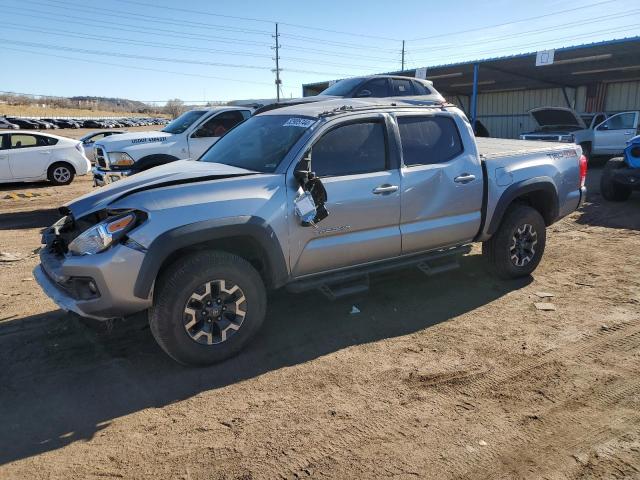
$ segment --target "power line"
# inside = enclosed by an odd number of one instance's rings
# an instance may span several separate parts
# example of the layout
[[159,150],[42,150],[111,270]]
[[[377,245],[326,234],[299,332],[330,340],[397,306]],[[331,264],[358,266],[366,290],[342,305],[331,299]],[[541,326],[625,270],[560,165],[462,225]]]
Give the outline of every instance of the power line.
[[451,32],[424,37],[411,39],[411,41],[419,41],[448,36],[457,35],[463,33],[467,33],[514,24],[532,20],[535,20],[552,16],[556,16],[563,13],[566,13],[593,7],[615,2],[618,0],[605,0],[602,1],[569,9],[557,11],[550,13],[507,22],[469,29]]
[[[269,42],[263,42],[239,39],[232,37],[224,37],[201,34],[184,33],[179,31],[163,29],[146,29],[134,24],[129,24],[118,22],[111,22],[104,20],[99,21],[71,15],[67,15],[63,18],[54,18],[37,14],[42,11],[28,8],[17,7],[3,13],[3,15],[11,14],[15,15],[14,10],[33,12],[36,14],[30,14],[31,17],[40,18],[66,24],[73,23],[85,25],[88,23],[104,29],[113,29],[137,33],[146,33],[166,38],[168,33],[173,37],[194,40],[212,40],[229,43],[257,46],[270,46]],[[122,28],[122,26],[133,27],[133,29]],[[78,19],[76,22],[69,21],[69,19]]]
[[2,50],[9,50],[24,53],[49,57],[58,58],[87,63],[104,65],[117,67],[120,68],[171,74],[185,76],[219,80],[260,85],[272,85],[271,83],[225,77],[213,76],[209,75],[174,71],[154,68],[119,64],[115,63],[91,59],[85,59],[49,53],[37,52],[30,50],[8,47],[4,46]]
[[[611,33],[610,28],[597,31],[593,31],[587,34],[569,36],[567,37],[562,37],[523,45],[503,47],[502,48],[482,51],[470,52],[465,52],[475,55],[484,55],[503,51],[506,49],[520,49],[534,47],[538,47],[548,45],[553,42],[568,40],[570,41],[593,36],[594,34],[603,33]],[[640,24],[634,24],[621,26],[615,31],[618,33],[637,29],[640,25]],[[433,60],[426,60],[417,60],[418,62],[427,63]]]
[[[29,12],[30,17],[45,19],[51,21],[68,24],[71,23],[85,26],[90,23],[96,27],[105,29],[136,33],[138,34],[142,33],[166,38],[168,33],[175,38],[180,38],[188,40],[212,40],[235,44],[243,44],[270,47],[270,44],[265,42],[249,41],[236,38],[223,37],[200,34],[185,33],[171,30],[161,29],[146,29],[135,25],[123,23],[111,22],[104,20],[98,21],[70,15],[64,18],[58,18],[39,15],[40,11],[27,8],[14,8],[3,13],[6,15],[16,15],[15,9]],[[284,45],[290,50],[316,53],[320,55],[341,57],[342,58],[357,58],[361,60],[386,61],[378,56],[369,56],[358,53],[350,54],[304,47],[300,47],[293,45]],[[389,64],[395,60],[388,59]],[[123,28],[128,26],[136,28]]]
[[[512,39],[513,38],[525,36],[533,34],[534,35],[551,31],[560,30],[569,26],[580,25],[586,25],[624,17],[640,12],[640,9],[630,10],[630,11],[601,16],[595,19],[589,20],[579,20],[531,30],[523,31],[516,33],[493,37],[479,41],[474,41],[444,45],[435,45],[435,46],[412,49],[413,52],[430,51],[440,51],[470,45],[479,45]],[[614,29],[617,27],[610,27]]]
[[[124,58],[186,64],[209,66],[220,66],[230,68],[238,68],[258,70],[269,70],[269,67],[252,65],[238,64],[232,64],[216,62],[212,62],[165,57],[156,57],[98,50],[69,47],[57,45],[51,45],[34,42],[23,42],[0,38],[0,42],[4,42],[4,44],[20,45],[35,48],[40,48],[50,50],[60,50],[85,54],[111,56],[120,58]],[[296,73],[320,75],[326,75],[349,76],[349,74],[332,72],[324,72],[296,69],[287,69],[287,71]]]
[[[213,27],[229,31],[236,31],[244,33],[267,35],[271,35],[271,32],[260,30],[245,29],[234,27],[228,27],[216,24],[208,24],[200,22],[182,21],[169,20],[164,18],[145,14],[143,18],[145,22],[182,26],[184,24],[192,25],[195,28],[209,28]],[[366,44],[360,44],[343,42],[293,34],[280,33],[280,35],[306,42],[318,42],[338,47],[377,51],[383,50],[390,51],[396,51],[389,49],[384,49]],[[94,9],[83,7],[74,3],[66,2],[62,0],[50,0],[46,2],[41,1],[31,0],[31,4],[41,5],[50,8],[66,10],[64,7],[56,5],[56,3],[73,6],[76,9],[93,13]],[[131,20],[140,19],[139,14],[121,11],[120,13],[114,13],[102,12],[101,16],[120,18]],[[57,2],[51,5],[51,1]]]
[[291,27],[300,28],[350,36],[374,39],[399,42],[398,39],[381,36],[343,31],[293,23],[284,22],[277,20],[260,19],[251,17],[234,16],[181,8],[164,6],[160,6],[156,4],[132,0],[117,0],[119,2],[148,7],[152,7],[155,9],[162,9],[182,12],[187,13],[239,20],[250,21],[265,23],[277,23]]
[[[176,44],[170,44],[155,42],[148,42],[133,40],[127,40],[116,37],[96,35],[92,35],[80,33],[70,33],[66,31],[57,29],[41,29],[25,27],[9,22],[3,22],[5,28],[45,34],[54,35],[70,38],[76,38],[96,40],[106,42],[145,46],[182,51],[189,51],[201,53],[206,52],[217,54],[226,54],[253,57],[254,58],[269,58],[268,54],[261,54],[194,47]],[[313,60],[296,57],[285,57],[286,60],[323,65],[368,69],[374,68],[370,66],[332,62],[328,62],[320,60]]]
[[[138,14],[120,11],[120,13],[110,13],[105,11],[101,11],[100,16],[120,18],[124,18],[128,20],[142,20],[149,22],[180,26],[187,25],[196,28],[207,28],[205,29],[216,28],[227,31],[270,36],[271,32],[263,30],[258,30],[227,26],[223,25],[183,20],[178,21],[150,15],[145,13],[143,18]],[[58,4],[71,6],[76,9],[90,13],[95,13],[95,8],[88,8],[78,4],[61,0],[54,0],[42,1],[30,0],[31,4],[41,5],[52,8],[67,10],[65,7],[56,5]]]

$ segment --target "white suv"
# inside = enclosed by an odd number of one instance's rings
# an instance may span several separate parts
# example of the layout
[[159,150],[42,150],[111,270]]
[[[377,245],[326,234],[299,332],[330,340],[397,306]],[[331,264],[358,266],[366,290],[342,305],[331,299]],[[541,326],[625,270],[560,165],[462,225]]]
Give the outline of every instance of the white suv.
[[13,182],[26,182],[48,180],[57,185],[65,185],[71,183],[75,175],[86,175],[91,169],[90,161],[86,158],[81,142],[64,137],[38,132],[12,131],[10,132],[0,132],[0,183]]

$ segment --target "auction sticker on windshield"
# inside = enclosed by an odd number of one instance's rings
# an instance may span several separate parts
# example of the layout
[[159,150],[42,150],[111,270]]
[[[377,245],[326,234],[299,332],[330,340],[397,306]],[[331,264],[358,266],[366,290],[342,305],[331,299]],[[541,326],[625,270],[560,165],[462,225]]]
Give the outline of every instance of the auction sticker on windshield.
[[316,120],[303,118],[294,117],[289,119],[285,122],[283,126],[288,127],[292,126],[293,127],[298,127],[307,128],[312,125],[315,121]]

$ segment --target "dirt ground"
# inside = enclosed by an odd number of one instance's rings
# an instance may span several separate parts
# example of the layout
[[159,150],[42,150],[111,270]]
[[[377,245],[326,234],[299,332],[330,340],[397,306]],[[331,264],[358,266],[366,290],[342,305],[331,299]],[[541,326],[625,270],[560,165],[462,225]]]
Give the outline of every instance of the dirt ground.
[[[66,187],[10,185],[14,192],[33,192],[41,196],[17,200],[0,198],[0,250],[20,256],[18,261],[0,263],[0,479],[176,478],[181,479],[358,478],[579,479],[640,478],[640,249],[640,193],[624,204],[604,203],[598,192],[599,168],[590,169],[588,205],[549,228],[547,251],[532,279],[502,282],[487,274],[477,250],[463,260],[463,268],[432,279],[412,270],[374,278],[369,295],[331,304],[316,292],[294,296],[279,291],[272,295],[265,326],[258,338],[238,357],[211,368],[191,369],[174,364],[156,345],[142,316],[116,325],[113,331],[98,333],[56,308],[31,279],[41,228],[56,220],[54,207],[92,188],[87,176]],[[535,302],[552,302],[556,311],[537,311]],[[543,299],[536,294],[543,291],[554,296]],[[350,314],[353,304],[361,313]]]

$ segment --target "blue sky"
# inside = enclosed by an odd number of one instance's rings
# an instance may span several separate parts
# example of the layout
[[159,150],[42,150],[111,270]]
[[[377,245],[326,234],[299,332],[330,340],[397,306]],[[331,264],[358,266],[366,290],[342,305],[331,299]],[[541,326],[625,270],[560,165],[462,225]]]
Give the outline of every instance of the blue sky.
[[406,40],[406,64],[408,68],[499,56],[640,34],[640,4],[635,0],[605,0],[471,1],[448,1],[404,0],[400,2],[326,0],[322,2],[282,0],[278,1],[132,0],[0,0],[2,15],[0,22],[0,61],[4,71],[0,81],[0,90],[59,96],[87,95],[120,97],[148,101],[161,101],[176,97],[190,101],[275,97],[273,49],[274,21],[279,21],[283,96],[300,96],[303,83],[400,69],[402,39]]

